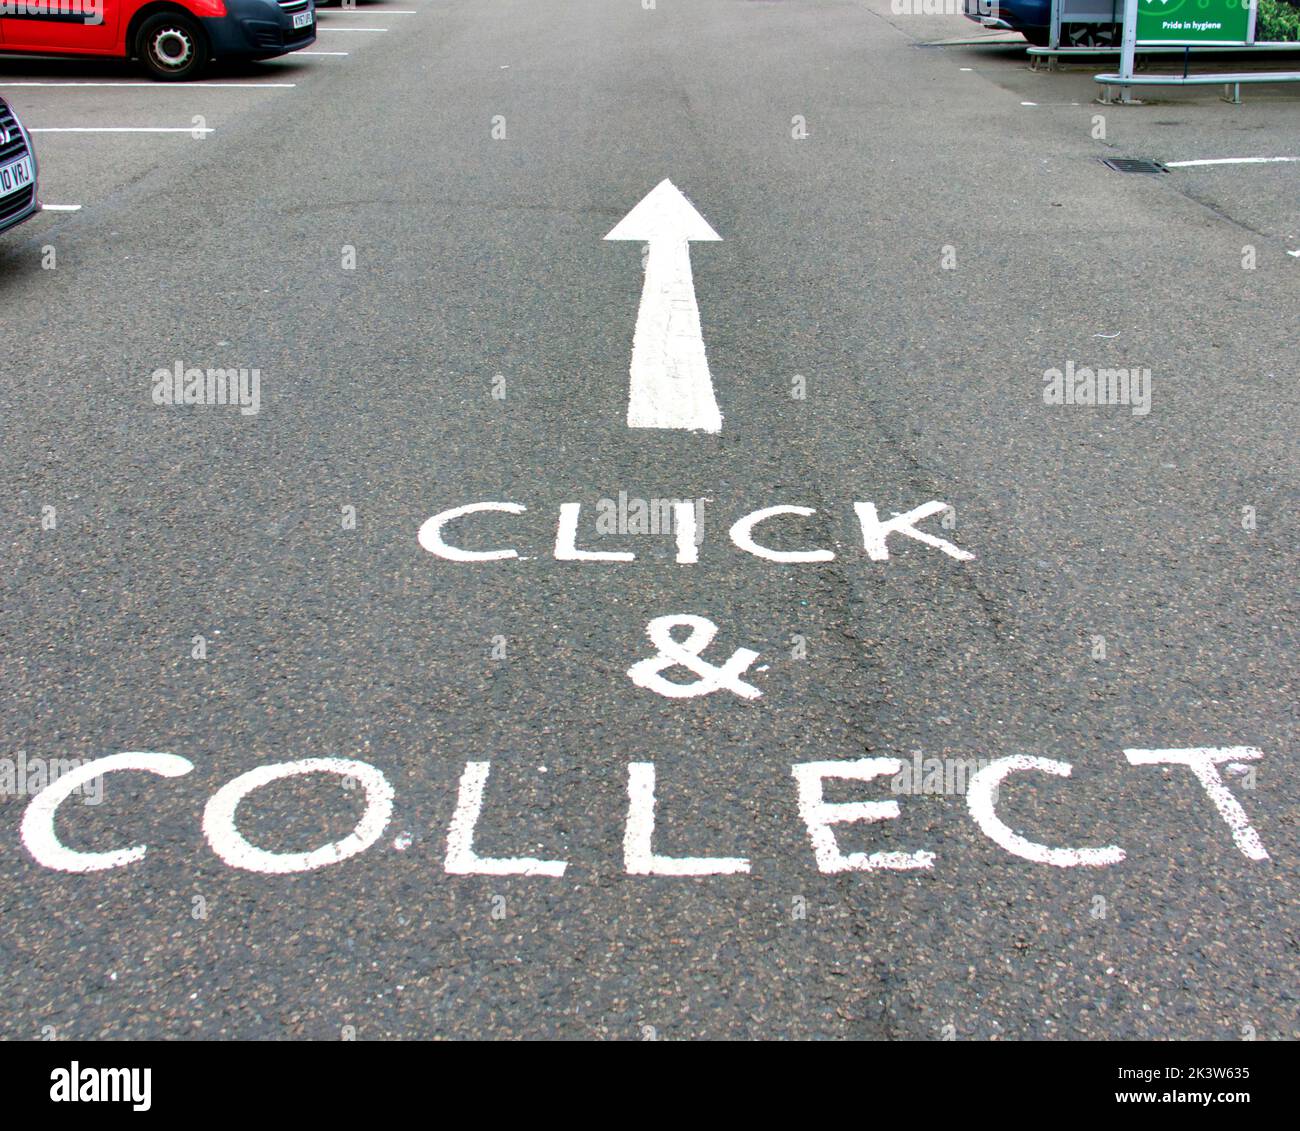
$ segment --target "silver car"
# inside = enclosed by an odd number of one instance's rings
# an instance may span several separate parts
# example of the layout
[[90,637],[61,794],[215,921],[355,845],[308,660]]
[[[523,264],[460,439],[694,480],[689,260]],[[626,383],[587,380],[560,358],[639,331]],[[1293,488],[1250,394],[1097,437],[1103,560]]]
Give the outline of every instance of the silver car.
[[38,168],[30,138],[10,106],[0,97],[0,234],[32,216],[40,207],[37,195]]

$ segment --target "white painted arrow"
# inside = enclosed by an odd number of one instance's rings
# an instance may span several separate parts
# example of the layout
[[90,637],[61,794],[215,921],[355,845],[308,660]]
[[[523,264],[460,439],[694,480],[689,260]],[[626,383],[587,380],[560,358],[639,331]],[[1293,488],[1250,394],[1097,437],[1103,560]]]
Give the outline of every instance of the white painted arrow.
[[643,289],[634,336],[631,364],[627,425],[632,428],[679,429],[719,433],[723,421],[714,393],[703,340],[689,254],[689,241],[718,241],[722,239],[676,187],[665,178],[604,239],[634,241],[648,243]]

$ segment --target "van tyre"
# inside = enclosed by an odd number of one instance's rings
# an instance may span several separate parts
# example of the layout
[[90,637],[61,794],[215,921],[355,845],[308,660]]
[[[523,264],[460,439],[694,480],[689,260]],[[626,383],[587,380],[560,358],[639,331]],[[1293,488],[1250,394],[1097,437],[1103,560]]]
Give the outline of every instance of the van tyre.
[[205,33],[196,20],[182,13],[164,12],[150,17],[141,25],[136,38],[136,53],[146,70],[153,78],[166,81],[181,81],[194,78],[205,68],[209,60],[209,47]]

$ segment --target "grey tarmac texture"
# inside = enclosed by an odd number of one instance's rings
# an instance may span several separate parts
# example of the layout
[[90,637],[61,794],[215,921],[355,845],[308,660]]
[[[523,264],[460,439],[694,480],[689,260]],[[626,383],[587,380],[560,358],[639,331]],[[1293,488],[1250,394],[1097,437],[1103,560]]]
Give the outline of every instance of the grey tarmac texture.
[[[1295,724],[1296,302],[1299,262],[1287,256],[1300,168],[1270,168],[1252,195],[1209,176],[1121,177],[1097,158],[1153,144],[1152,107],[1112,110],[1110,143],[1090,137],[1090,83],[1065,74],[1056,92],[1082,105],[1020,107],[1027,71],[970,50],[917,46],[973,25],[890,17],[886,3],[633,0],[438,0],[340,67],[268,64],[300,87],[237,104],[207,142],[181,145],[74,217],[44,218],[0,244],[3,516],[9,573],[0,628],[6,745],[35,757],[167,750],[196,764],[184,779],[115,774],[101,806],[64,806],[60,834],[86,850],[148,843],[146,861],[108,874],[65,876],[37,866],[17,836],[25,798],[0,798],[0,928],[7,1037],[337,1037],[755,1037],[1045,1038],[1298,1037]],[[943,759],[1035,754],[1074,764],[1070,781],[1026,774],[1002,789],[999,814],[1047,844],[1122,845],[1129,857],[1111,869],[1056,869],[1013,858],[977,830],[960,795],[903,797],[898,821],[840,828],[845,850],[933,850],[932,872],[819,875],[797,810],[791,764],[918,752]],[[664,176],[674,180],[724,239],[691,248],[697,296],[725,425],[719,436],[627,431],[623,418],[641,256],[603,235]],[[225,782],[256,765],[311,756],[360,757],[384,771],[397,792],[392,825],[367,854],[308,875],[272,878],[226,868],[199,831],[204,802]],[[763,699],[662,700],[628,682],[652,617],[690,611],[721,626],[708,659],[748,646],[761,653]],[[1235,746],[1264,750],[1253,791],[1230,778],[1272,858],[1248,862],[1190,773],[1125,765],[1124,747]],[[269,786],[240,807],[241,829],[266,849],[302,850],[348,833],[361,805],[329,778]],[[752,875],[698,879],[626,877],[622,862],[627,764],[656,764],[660,853],[749,857]],[[458,780],[468,760],[492,761],[477,850],[569,860],[563,879],[447,877],[442,866]],[[593,506],[616,495],[705,499],[700,563],[675,565],[671,537],[595,535]],[[903,511],[932,498],[952,504],[967,564],[898,538],[884,564],[863,554],[852,501]],[[148,375],[175,363],[260,367],[263,411],[155,407]],[[1042,373],[1066,363],[1152,369],[1153,410],[1044,406]],[[461,524],[466,547],[517,546],[523,559],[472,566],[437,560],[415,541],[430,514],[486,498],[525,503],[526,515]],[[764,528],[780,548],[831,547],[834,563],[785,567],[740,554],[725,531],[741,514],[782,502],[816,507],[817,515]],[[560,502],[584,503],[583,546],[636,551],[632,564],[557,563],[550,554]],[[1179,142],[1221,145],[1212,157],[1240,138],[1219,106],[1181,105]],[[1242,112],[1270,125],[1256,148],[1295,146],[1294,105],[1249,96]],[[42,244],[58,246],[58,270],[38,270]],[[1258,268],[1241,270],[1242,242],[1258,244]]]

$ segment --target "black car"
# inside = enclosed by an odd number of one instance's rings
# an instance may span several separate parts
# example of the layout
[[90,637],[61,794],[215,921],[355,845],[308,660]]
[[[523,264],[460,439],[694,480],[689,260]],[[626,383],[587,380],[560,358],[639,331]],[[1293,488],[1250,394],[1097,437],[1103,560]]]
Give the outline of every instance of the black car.
[[37,197],[37,162],[29,136],[8,104],[0,97],[0,233],[31,217],[40,207]]

